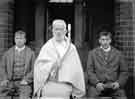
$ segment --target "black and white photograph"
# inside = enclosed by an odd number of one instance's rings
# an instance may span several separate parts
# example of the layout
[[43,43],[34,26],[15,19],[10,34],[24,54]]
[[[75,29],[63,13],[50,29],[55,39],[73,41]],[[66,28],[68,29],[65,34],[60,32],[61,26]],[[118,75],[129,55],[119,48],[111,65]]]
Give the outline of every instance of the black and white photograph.
[[135,99],[135,0],[0,0],[0,99]]

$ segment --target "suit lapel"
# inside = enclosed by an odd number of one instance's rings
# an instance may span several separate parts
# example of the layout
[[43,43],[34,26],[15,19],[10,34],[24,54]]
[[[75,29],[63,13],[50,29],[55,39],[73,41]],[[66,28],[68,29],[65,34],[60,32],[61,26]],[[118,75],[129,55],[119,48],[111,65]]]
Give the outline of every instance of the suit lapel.
[[115,50],[112,46],[111,49],[112,50],[108,53],[108,57],[109,58],[105,59],[105,56],[103,52],[99,47],[97,51],[97,57],[98,55],[100,59],[104,64],[109,63],[114,59],[116,54],[115,55]]
[[9,77],[11,80],[13,72],[14,59],[15,51],[15,47],[13,47],[10,52],[9,55],[8,60],[8,64],[7,62],[8,65],[8,69]]
[[108,60],[109,64],[115,57],[113,57],[117,54],[115,54],[115,50],[112,46],[111,49],[111,51],[109,53]]
[[112,58],[116,58],[114,57],[115,55],[115,50],[112,46],[111,49],[111,50],[108,54],[107,60],[106,58],[105,60],[105,56],[102,50],[103,49],[98,48],[96,52],[96,54],[101,62],[105,64],[109,63],[114,59]]
[[30,54],[26,46],[25,51],[25,69],[24,73],[26,74],[27,70],[30,57]]
[[104,56],[102,50],[103,49],[98,48],[97,50],[97,54],[100,58],[100,59],[104,60]]
[[106,62],[102,51],[99,47],[96,52],[96,56],[98,56],[98,59],[104,64],[106,64]]

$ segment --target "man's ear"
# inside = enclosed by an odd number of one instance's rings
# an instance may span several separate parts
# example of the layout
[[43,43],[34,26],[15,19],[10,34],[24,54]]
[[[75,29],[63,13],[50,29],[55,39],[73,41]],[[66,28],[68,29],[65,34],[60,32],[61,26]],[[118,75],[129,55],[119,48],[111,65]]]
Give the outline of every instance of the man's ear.
[[68,31],[66,29],[64,33],[65,33],[65,36],[67,32],[68,34]]
[[98,39],[99,45],[101,43],[101,39]]
[[112,41],[112,39],[110,39],[109,42],[110,44]]
[[28,42],[27,41],[25,37],[24,43]]

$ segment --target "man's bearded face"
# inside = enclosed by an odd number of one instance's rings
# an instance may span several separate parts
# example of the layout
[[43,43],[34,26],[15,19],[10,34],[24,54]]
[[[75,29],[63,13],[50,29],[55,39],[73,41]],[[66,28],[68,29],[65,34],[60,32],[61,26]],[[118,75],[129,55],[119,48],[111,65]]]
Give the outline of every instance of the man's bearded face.
[[64,40],[65,35],[66,33],[66,29],[63,24],[57,24],[53,26],[53,35],[55,38],[55,39],[59,41]]

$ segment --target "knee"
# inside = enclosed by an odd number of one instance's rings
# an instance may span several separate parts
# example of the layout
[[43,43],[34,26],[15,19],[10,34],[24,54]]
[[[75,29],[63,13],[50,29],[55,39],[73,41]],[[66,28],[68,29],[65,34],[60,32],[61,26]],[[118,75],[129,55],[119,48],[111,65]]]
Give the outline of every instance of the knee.
[[[92,99],[95,97],[98,97],[99,96],[99,93],[96,88],[92,86],[88,88],[88,96],[91,97]],[[93,97],[93,98],[92,98]]]
[[[7,89],[6,91],[7,87],[0,86],[0,96],[7,96],[8,91]],[[0,99],[1,99],[1,98],[0,97]]]
[[120,89],[116,91],[116,95],[119,97],[126,97],[125,91],[122,89]]
[[20,89],[20,95],[26,96],[30,96],[32,92],[32,90],[31,86],[21,86]]
[[11,97],[9,96],[0,96],[0,99],[11,99]]
[[115,99],[127,99],[127,97],[115,97]]
[[115,99],[127,99],[125,92],[123,89],[120,89],[116,91],[115,95]]

